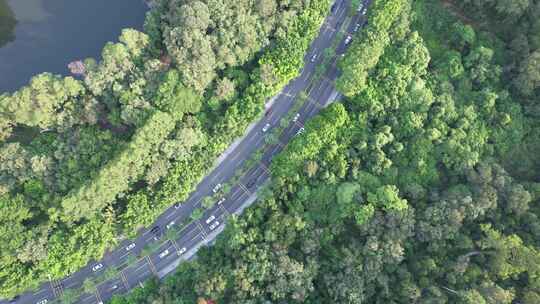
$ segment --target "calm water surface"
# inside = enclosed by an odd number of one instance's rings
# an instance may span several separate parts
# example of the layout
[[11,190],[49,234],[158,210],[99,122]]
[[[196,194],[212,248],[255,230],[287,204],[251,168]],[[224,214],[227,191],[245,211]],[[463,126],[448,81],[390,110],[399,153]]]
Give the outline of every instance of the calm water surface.
[[145,14],[148,9],[143,0],[0,0],[0,93],[6,91],[11,92],[26,84],[33,75],[44,72],[68,75],[67,64],[72,61],[89,57],[99,58],[104,44],[108,41],[116,41],[122,28],[129,28],[142,29]]

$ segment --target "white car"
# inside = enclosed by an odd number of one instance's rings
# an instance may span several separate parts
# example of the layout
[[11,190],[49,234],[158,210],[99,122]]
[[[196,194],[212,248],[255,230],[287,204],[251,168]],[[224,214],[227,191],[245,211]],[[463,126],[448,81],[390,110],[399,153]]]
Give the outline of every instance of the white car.
[[313,54],[310,60],[311,62],[315,62],[317,58],[317,54]]
[[292,121],[295,122],[297,122],[300,117],[300,113],[297,113],[294,117]]
[[95,265],[92,267],[92,270],[95,272],[103,268],[103,264],[99,263]]
[[168,249],[164,251],[159,254],[159,258],[161,258],[161,259],[167,256],[169,253]]
[[44,304],[48,302],[48,300],[47,299],[43,299],[35,303],[38,304]]
[[221,198],[218,202],[217,200],[217,205],[221,205],[224,201],[225,203],[226,198],[222,197],[224,198]]
[[174,203],[174,207],[175,209],[179,209],[181,207],[181,203],[176,203],[175,205]]
[[115,290],[118,289],[118,285],[116,284],[112,286],[111,289],[111,290]]
[[219,183],[212,189],[213,193],[216,193],[221,189],[222,185],[223,184]]
[[296,133],[296,135],[299,135],[303,133],[305,129],[303,128],[305,127],[301,127]]
[[219,227],[220,222],[219,221],[215,221],[212,225],[209,226],[210,230],[214,230],[218,225]]
[[215,219],[215,216],[214,215],[210,216],[206,221],[206,224],[208,224]]
[[360,3],[357,9],[357,12],[360,12],[363,8],[363,3]]
[[365,7],[362,11],[362,15],[366,15],[367,11],[367,7]]
[[346,38],[344,43],[346,44],[344,45],[348,45],[352,40],[352,36],[348,35]]
[[181,255],[187,251],[186,247],[181,248],[178,252],[178,255]]
[[166,225],[167,230],[168,229],[172,228],[173,225],[174,227],[175,221],[174,220],[172,221]]
[[266,125],[262,128],[262,132],[267,132],[271,125],[269,123],[265,124]]
[[360,29],[361,25],[360,23],[357,23],[354,28],[353,31],[354,32],[356,32]]
[[134,248],[136,245],[135,243],[133,243],[129,244],[126,248],[125,247],[126,251],[128,251]]

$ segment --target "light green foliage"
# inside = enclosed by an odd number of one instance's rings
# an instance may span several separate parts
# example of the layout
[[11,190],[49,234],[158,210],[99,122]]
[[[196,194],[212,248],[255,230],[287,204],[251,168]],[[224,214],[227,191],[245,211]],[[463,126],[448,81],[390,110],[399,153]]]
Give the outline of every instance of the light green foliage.
[[127,201],[126,210],[121,216],[122,224],[124,228],[124,231],[128,231],[130,235],[136,235],[138,229],[151,224],[154,215],[156,211],[150,204],[148,196],[143,192],[139,192],[132,195],[128,196]]
[[367,195],[367,202],[372,205],[382,207],[383,210],[390,211],[394,210],[397,211],[402,211],[408,208],[407,201],[399,197],[399,192],[398,188],[394,185],[386,185],[376,189],[375,192],[369,192]]
[[112,223],[104,223],[102,219],[97,218],[84,224],[75,227],[72,232],[68,233],[59,230],[50,236],[48,244],[48,255],[46,260],[39,264],[40,270],[49,274],[54,277],[61,277],[73,272],[84,266],[92,259],[96,260],[100,258],[105,249],[114,241],[114,233]]
[[75,124],[79,118],[77,115],[79,110],[84,107],[84,99],[81,99],[85,92],[85,89],[80,82],[71,77],[62,78],[58,76],[48,73],[44,73],[32,78],[29,86],[26,86],[11,95],[0,95],[0,119],[9,121],[13,124],[19,124],[43,129],[54,128],[68,128]]
[[395,0],[385,1],[377,0],[370,6],[369,25],[361,33],[359,39],[355,39],[351,45],[347,54],[339,63],[342,73],[338,79],[336,85],[337,89],[345,95],[350,97],[359,93],[364,90],[369,70],[376,65],[384,51],[384,49],[390,42],[388,31],[392,23],[399,16],[406,1],[404,0]]
[[184,113],[196,113],[200,110],[201,104],[201,97],[190,89],[184,87],[180,81],[179,73],[175,70],[170,70],[165,74],[165,78],[158,89],[155,103],[157,107],[163,111],[167,112],[175,117],[175,119],[180,120]]
[[113,202],[117,195],[122,192],[128,190],[130,184],[143,173],[145,168],[149,163],[151,153],[156,150],[158,145],[160,145],[173,129],[175,125],[175,121],[169,114],[162,112],[156,112],[149,119],[144,126],[137,131],[130,142],[117,157],[113,158],[99,173],[96,177],[69,194],[62,202],[63,216],[66,221],[74,221],[83,218],[90,218],[103,208],[108,204]]
[[280,175],[284,175],[285,170],[295,170],[302,166],[306,160],[314,158],[320,151],[324,147],[334,142],[338,133],[340,127],[344,125],[348,120],[348,116],[344,108],[341,104],[332,104],[324,113],[309,122],[306,126],[307,131],[313,128],[313,131],[308,132],[304,135],[299,137],[284,149],[288,151],[287,156],[284,154],[277,156],[272,165]]
[[[117,303],[129,303],[156,301],[246,303],[257,301],[298,303],[537,303],[539,286],[538,274],[540,237],[536,159],[537,125],[534,121],[534,101],[519,99],[502,73],[501,62],[507,51],[477,29],[478,24],[470,20],[467,27],[455,19],[464,13],[450,15],[436,0],[421,0],[410,6],[405,2],[394,18],[377,17],[377,10],[371,11],[371,23],[387,26],[382,36],[391,37],[378,53],[373,65],[351,67],[349,76],[361,76],[343,83],[351,86],[350,97],[322,112],[307,125],[305,133],[295,138],[273,162],[271,185],[258,203],[230,222],[223,235],[210,250],[202,249],[196,262],[186,263],[170,280],[151,290],[143,289]],[[508,165],[526,159],[520,166],[504,165],[520,173],[518,178],[499,165],[502,157]],[[494,13],[496,1],[485,1],[484,18]],[[351,46],[346,57],[353,58],[364,52]],[[481,1],[466,1],[448,7],[480,5]],[[508,16],[504,21],[497,14],[496,23],[515,22]],[[536,35],[532,30],[526,38],[532,44]],[[394,1],[375,1],[379,8]],[[266,81],[278,81],[265,74]],[[354,41],[373,41],[363,37]]]

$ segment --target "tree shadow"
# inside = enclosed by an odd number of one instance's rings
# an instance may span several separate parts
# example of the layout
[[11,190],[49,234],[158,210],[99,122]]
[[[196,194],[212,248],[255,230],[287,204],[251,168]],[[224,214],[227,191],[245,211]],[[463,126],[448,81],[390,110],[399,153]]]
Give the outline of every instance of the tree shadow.
[[15,16],[12,9],[6,1],[7,0],[0,0],[0,47],[2,47],[6,44],[14,40],[15,38],[14,30],[17,23]]

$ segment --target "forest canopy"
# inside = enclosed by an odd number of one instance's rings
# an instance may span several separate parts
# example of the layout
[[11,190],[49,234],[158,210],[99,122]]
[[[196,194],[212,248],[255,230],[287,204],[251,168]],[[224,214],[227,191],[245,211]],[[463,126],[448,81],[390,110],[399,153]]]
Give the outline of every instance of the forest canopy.
[[[197,260],[184,263],[173,276],[160,283],[152,282],[126,296],[113,299],[114,304],[150,302],[163,303],[512,303],[540,304],[540,172],[538,104],[540,92],[534,82],[537,24],[540,5],[537,1],[466,1],[458,3],[435,0],[408,1],[396,0],[375,0],[369,10],[368,28],[357,33],[349,49],[339,63],[342,73],[335,86],[346,96],[341,103],[332,104],[305,125],[306,132],[294,139],[271,164],[272,178],[270,185],[259,193],[258,202],[228,224],[226,230],[213,247],[201,249]],[[523,30],[514,36],[516,26]]]
[[235,138],[243,134],[248,125],[262,115],[265,102],[300,72],[306,50],[318,31],[329,9],[329,1],[270,0],[258,1],[218,1],[156,0],[147,15],[143,31],[124,29],[116,42],[109,42],[103,47],[101,60],[87,59],[77,64],[78,76],[66,77],[45,73],[33,77],[26,86],[11,94],[0,93],[0,262],[0,297],[9,298],[52,278],[59,279],[102,257],[105,251],[149,225],[167,208],[176,203],[182,203],[211,168],[215,160]]

